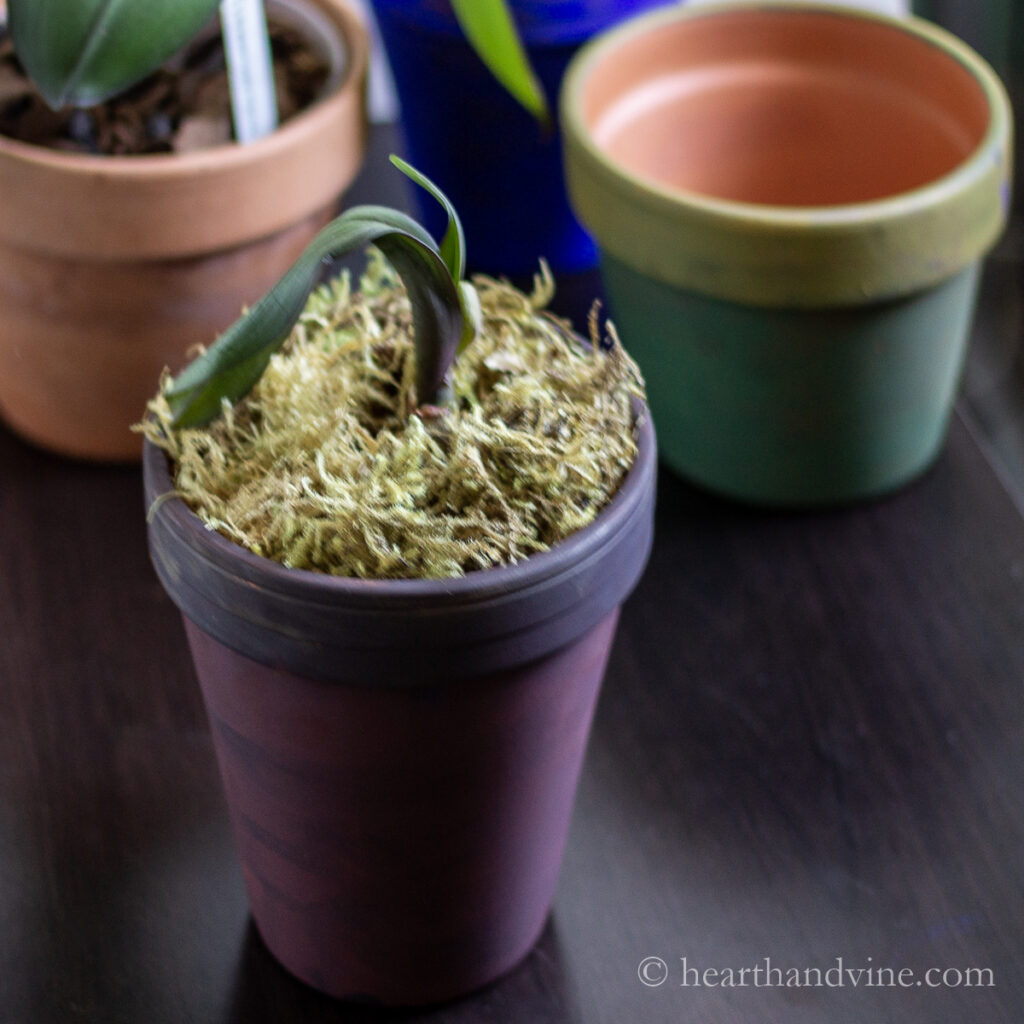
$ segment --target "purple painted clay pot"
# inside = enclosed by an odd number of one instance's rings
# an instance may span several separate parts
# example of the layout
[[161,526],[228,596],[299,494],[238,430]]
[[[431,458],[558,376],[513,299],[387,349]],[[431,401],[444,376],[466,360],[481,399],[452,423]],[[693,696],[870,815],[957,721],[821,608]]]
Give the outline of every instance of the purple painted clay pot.
[[[163,585],[182,611],[211,726],[254,920],[270,951],[297,977],[333,996],[401,1006],[441,1001],[481,987],[514,967],[535,944],[550,909],[592,716],[621,603],[639,580],[651,547],[656,462],[653,429],[645,410],[638,457],[617,495],[588,528],[522,563],[443,581],[362,581],[285,568],[248,552],[205,528],[178,498],[160,504],[149,525],[150,554]],[[173,488],[164,454],[147,442],[144,463],[147,506]]]

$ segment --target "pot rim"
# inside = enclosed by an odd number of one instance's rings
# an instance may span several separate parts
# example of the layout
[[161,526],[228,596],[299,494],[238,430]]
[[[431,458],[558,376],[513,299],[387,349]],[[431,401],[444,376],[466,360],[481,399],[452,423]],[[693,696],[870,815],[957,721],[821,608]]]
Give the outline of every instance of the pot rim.
[[[364,87],[369,57],[368,31],[351,0],[281,0],[281,7],[308,11],[303,20],[312,33],[329,24],[337,38],[326,42],[327,51],[344,59],[322,96],[266,136],[245,145],[231,142],[187,153],[113,156],[63,152],[0,135],[0,185],[20,201],[0,206],[0,239],[8,245],[70,257],[92,259],[137,259],[190,256],[230,248],[258,237],[267,237],[333,203],[358,171],[365,142]],[[186,193],[197,207],[217,211],[253,186],[262,192],[238,224],[228,224],[197,214],[188,233],[173,222]],[[275,205],[280,181],[289,177],[309,184]],[[97,200],[119,206],[116,226],[104,228],[111,213],[97,210]]]
[[159,580],[186,619],[227,647],[255,661],[272,664],[303,677],[336,683],[404,688],[447,683],[516,668],[572,643],[616,610],[638,583],[652,548],[657,459],[654,431],[646,405],[637,403],[637,454],[618,490],[593,522],[559,543],[516,564],[485,569],[448,579],[356,579],[288,567],[254,554],[208,528],[177,496],[153,505],[158,496],[174,491],[165,453],[147,440],[143,455],[150,555]]
[[[801,228],[886,220],[909,207],[922,207],[956,192],[986,173],[991,162],[990,152],[1008,139],[1011,126],[1004,85],[987,62],[959,38],[934,23],[915,15],[899,18],[882,12],[826,3],[810,5],[797,0],[728,0],[694,7],[664,8],[644,14],[590,42],[581,52],[571,73],[567,73],[565,112],[583,144],[594,157],[611,168],[640,191],[649,191],[676,206],[680,199],[724,216],[769,224],[798,224]],[[774,10],[839,16],[887,24],[930,43],[968,69],[984,92],[991,114],[985,134],[973,152],[953,170],[925,184],[885,198],[852,203],[822,205],[788,206],[723,199],[683,188],[668,188],[616,165],[592,142],[582,123],[578,95],[593,64],[623,43],[656,27],[661,23],[745,11],[770,11]]]
[[[586,222],[604,246],[626,261],[671,283],[714,292],[714,288],[644,263],[622,237],[621,210],[607,209],[612,193],[642,207],[652,220],[673,218],[677,234],[682,217],[698,232],[689,243],[681,239],[678,245],[714,251],[699,232],[714,233],[718,240],[727,235],[777,239],[790,250],[783,257],[793,269],[793,247],[808,247],[808,265],[814,267],[831,254],[821,248],[856,231],[864,238],[872,232],[931,218],[937,208],[956,203],[966,206],[965,197],[974,196],[968,212],[946,231],[959,235],[961,223],[969,226],[970,251],[952,267],[931,255],[931,270],[922,268],[912,282],[897,286],[891,282],[875,283],[854,268],[847,276],[860,278],[852,289],[832,282],[805,304],[854,301],[905,293],[944,279],[988,249],[1005,225],[1009,205],[1009,165],[1011,158],[1012,118],[1005,87],[987,62],[953,34],[917,16],[899,17],[832,3],[810,5],[799,0],[731,0],[723,3],[671,6],[634,17],[596,38],[581,49],[568,68],[560,94],[560,111],[566,137],[570,191]],[[920,186],[879,199],[830,205],[784,206],[718,198],[683,188],[671,188],[629,171],[611,159],[594,142],[582,119],[582,93],[595,66],[628,42],[668,23],[742,13],[792,13],[872,22],[928,44],[964,68],[983,91],[989,117],[983,137],[971,153],[952,170]],[[723,297],[770,305],[805,305],[785,284],[748,281]],[[581,196],[583,182],[602,191],[604,203]]]
[[[244,145],[231,141],[189,152],[130,155],[115,155],[68,152],[19,140],[0,134],[0,152],[31,165],[73,173],[94,173],[101,168],[104,174],[117,174],[127,179],[192,175],[212,165],[253,163],[265,158],[267,154],[288,145],[292,136],[316,130],[316,125],[306,125],[309,121],[320,122],[328,116],[324,108],[332,104],[357,78],[367,62],[367,49],[360,36],[346,34],[342,41],[345,65],[328,81],[326,90],[307,107],[265,136]],[[343,11],[347,29],[355,14],[347,0],[305,0],[309,7],[320,11],[325,5],[333,11]],[[295,5],[296,0],[276,0],[284,6]]]

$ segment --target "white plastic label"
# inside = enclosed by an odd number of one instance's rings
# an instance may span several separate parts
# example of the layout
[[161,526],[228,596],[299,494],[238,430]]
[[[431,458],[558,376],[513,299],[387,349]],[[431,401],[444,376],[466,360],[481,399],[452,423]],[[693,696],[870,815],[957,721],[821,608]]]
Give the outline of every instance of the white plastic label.
[[277,110],[267,26],[262,0],[221,0],[220,13],[228,69],[235,134],[240,144],[254,141],[274,131],[277,124]]

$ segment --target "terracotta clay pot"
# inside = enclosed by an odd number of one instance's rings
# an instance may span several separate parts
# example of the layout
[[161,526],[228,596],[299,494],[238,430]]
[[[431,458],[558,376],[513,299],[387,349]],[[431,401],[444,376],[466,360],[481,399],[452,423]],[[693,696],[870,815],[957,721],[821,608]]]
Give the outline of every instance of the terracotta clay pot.
[[[148,525],[151,557],[162,583],[183,614],[217,752],[253,917],[270,951],[296,976],[332,996],[393,1005],[423,1004],[451,998],[486,984],[518,964],[538,939],[551,905],[592,716],[620,606],[643,571],[651,547],[656,460],[653,430],[645,414],[638,456],[617,494],[592,524],[549,550],[517,564],[446,580],[365,581],[291,569],[258,557],[211,531],[177,498],[159,503]],[[173,487],[164,453],[147,443],[144,462],[147,507]]]
[[927,23],[838,7],[748,2],[712,7],[672,7],[631,21],[596,40],[573,60],[561,97],[570,194],[581,218],[598,239],[610,306],[625,343],[645,371],[663,456],[678,472],[711,489],[757,503],[799,505],[847,501],[891,491],[926,469],[941,448],[961,371],[971,321],[979,261],[1003,230],[1009,204],[1010,112],[1004,89],[984,61],[953,36]]
[[142,441],[128,429],[141,418],[162,368],[179,369],[190,347],[211,341],[250,303],[267,291],[288,268],[319,227],[335,213],[339,198],[361,164],[365,146],[364,88],[367,57],[366,33],[345,0],[273,0],[268,9],[276,19],[299,27],[330,59],[333,69],[328,90],[319,101],[266,138],[246,146],[230,144],[188,154],[129,157],[73,155],[0,138],[0,412],[25,439],[69,455],[104,460],[138,459]]

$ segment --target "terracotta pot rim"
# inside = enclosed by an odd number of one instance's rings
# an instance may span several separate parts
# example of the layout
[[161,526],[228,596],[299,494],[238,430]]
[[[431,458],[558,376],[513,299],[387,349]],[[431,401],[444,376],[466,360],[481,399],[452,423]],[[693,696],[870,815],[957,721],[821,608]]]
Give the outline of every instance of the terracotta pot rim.
[[[958,236],[969,226],[968,241],[960,243],[955,267],[929,253],[931,269],[923,267],[904,285],[870,282],[869,297],[887,297],[936,283],[962,268],[989,248],[1004,227],[1009,203],[1008,169],[1011,156],[1012,118],[1007,92],[991,67],[966,44],[942,28],[915,16],[905,18],[834,4],[809,4],[794,0],[730,0],[724,3],[672,6],[634,17],[591,41],[576,55],[566,74],[560,95],[560,113],[565,132],[570,189],[577,210],[603,247],[642,270],[671,283],[703,290],[701,283],[648,263],[632,254],[638,242],[626,240],[621,229],[631,205],[651,222],[668,221],[676,237],[694,229],[693,239],[679,238],[677,244],[691,256],[697,248],[714,250],[714,240],[724,245],[726,236],[753,238],[785,245],[791,270],[794,251],[814,266],[833,253],[830,246],[909,223],[932,225],[936,212],[956,205],[960,215],[948,220],[947,233]],[[947,58],[962,65],[981,89],[988,109],[988,123],[976,148],[952,170],[922,185],[875,200],[827,205],[785,206],[718,198],[684,188],[668,187],[625,168],[596,145],[584,122],[581,99],[594,68],[625,44],[667,24],[746,12],[754,14],[791,13],[874,23],[930,45]],[[746,282],[724,297],[769,305],[788,305],[795,301],[783,284]],[[847,293],[844,285],[831,282],[811,303],[864,301],[863,274],[859,285]],[[600,199],[584,196],[586,189],[600,191]],[[710,248],[701,231],[714,239]]]
[[324,122],[330,120],[353,80],[350,72],[346,71],[344,78],[332,92],[318,99],[314,103],[266,136],[245,145],[229,142],[182,154],[172,153],[120,156],[63,152],[0,135],[0,154],[34,168],[44,168],[69,175],[95,174],[98,170],[108,176],[121,178],[127,181],[170,179],[193,176],[212,169],[239,167],[262,162],[280,150],[292,147],[301,138],[319,133]]
[[261,162],[278,150],[294,145],[297,137],[317,133],[324,121],[329,119],[350,84],[350,76],[348,72],[334,91],[324,96],[264,137],[244,145],[233,141],[181,154],[171,153],[117,156],[66,152],[24,142],[0,134],[0,154],[30,166],[73,175],[101,173],[129,180],[189,177],[209,169],[244,165]]
[[[190,177],[212,167],[239,166],[261,162],[277,151],[294,145],[298,137],[317,133],[324,122],[334,117],[334,111],[364,72],[368,59],[368,47],[362,33],[351,31],[352,22],[359,20],[346,0],[322,0],[346,22],[346,63],[339,80],[323,95],[265,137],[244,145],[233,141],[182,154],[172,153],[134,155],[110,155],[65,152],[0,135],[0,154],[31,166],[74,175],[102,173],[130,179],[172,179],[176,177]],[[316,0],[309,0],[316,7]]]
[[[1011,128],[1008,102],[1004,86],[992,68],[964,42],[941,27],[915,15],[899,18],[876,11],[825,3],[810,5],[800,0],[729,0],[690,7],[664,8],[640,16],[586,45],[565,83],[563,114],[570,120],[581,143],[596,160],[624,179],[639,192],[647,192],[675,208],[682,202],[707,210],[717,216],[732,216],[738,220],[769,225],[798,225],[801,229],[886,220],[912,209],[929,206],[963,190],[990,170],[992,150],[1008,140]],[[984,136],[970,156],[952,171],[926,184],[882,199],[831,205],[784,206],[723,199],[682,188],[668,188],[614,164],[590,139],[580,116],[579,94],[591,65],[630,38],[646,32],[664,22],[744,11],[790,11],[879,22],[931,43],[964,66],[973,75],[985,94],[992,115]]]
[[364,89],[369,47],[366,29],[350,0],[293,0],[300,11],[308,7],[311,32],[322,22],[336,35],[325,40],[329,51],[344,53],[344,63],[332,90],[264,138],[245,145],[230,143],[191,153],[126,156],[71,154],[0,137],[0,188],[17,200],[0,204],[0,242],[15,249],[92,262],[179,259],[226,251],[260,238],[268,238],[299,221],[332,209],[359,169],[365,147]]

